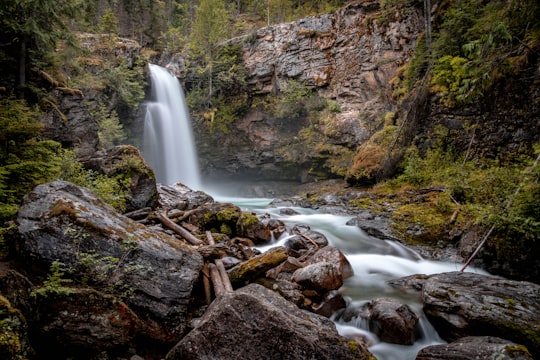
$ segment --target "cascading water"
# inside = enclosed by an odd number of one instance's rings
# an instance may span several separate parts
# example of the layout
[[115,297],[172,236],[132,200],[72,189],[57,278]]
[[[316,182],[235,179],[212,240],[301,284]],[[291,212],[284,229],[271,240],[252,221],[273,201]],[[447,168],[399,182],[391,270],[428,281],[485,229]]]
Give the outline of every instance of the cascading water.
[[[357,227],[346,225],[351,216],[342,216],[323,214],[307,209],[295,208],[297,215],[285,216],[280,213],[279,208],[267,208],[271,199],[253,199],[233,197],[221,197],[212,193],[216,201],[235,203],[242,208],[260,214],[270,214],[274,218],[282,220],[289,229],[296,224],[305,224],[326,236],[330,243],[343,251],[354,269],[354,276],[346,280],[341,290],[344,296],[348,297],[352,306],[360,305],[376,297],[393,297],[409,305],[420,318],[420,338],[411,346],[391,344],[379,341],[376,336],[369,331],[367,322],[358,317],[352,322],[345,322],[336,315],[333,319],[339,332],[343,335],[353,338],[360,336],[372,344],[368,349],[380,360],[413,360],[420,349],[426,346],[443,342],[423,313],[421,305],[415,297],[407,297],[402,293],[388,285],[386,281],[413,274],[431,274],[458,270],[462,264],[424,260],[414,252],[396,242],[371,238]],[[192,188],[200,189],[199,174],[195,149],[181,87],[175,77],[165,69],[155,65],[149,65],[152,82],[152,98],[147,104],[144,134],[144,156],[154,169],[159,182],[170,184],[179,181]],[[286,237],[267,247],[260,247],[261,252],[284,243]],[[469,266],[468,271],[480,271]]]
[[186,106],[183,91],[176,77],[166,69],[157,65],[149,64],[149,68],[151,83],[151,94],[150,99],[146,104],[146,111],[144,127],[143,147],[142,151],[145,159],[154,170],[157,182],[167,184],[172,184],[176,182],[180,182],[189,187],[196,190],[200,189],[200,179],[198,163],[190,121],[189,113]]

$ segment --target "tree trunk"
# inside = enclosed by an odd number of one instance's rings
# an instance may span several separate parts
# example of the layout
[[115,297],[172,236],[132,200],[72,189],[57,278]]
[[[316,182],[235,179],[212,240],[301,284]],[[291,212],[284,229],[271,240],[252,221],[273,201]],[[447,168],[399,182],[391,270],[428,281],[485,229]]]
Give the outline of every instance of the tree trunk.
[[18,79],[18,83],[17,94],[18,98],[22,99],[25,97],[24,95],[26,83],[26,42],[24,38],[20,41],[19,56],[19,60]]

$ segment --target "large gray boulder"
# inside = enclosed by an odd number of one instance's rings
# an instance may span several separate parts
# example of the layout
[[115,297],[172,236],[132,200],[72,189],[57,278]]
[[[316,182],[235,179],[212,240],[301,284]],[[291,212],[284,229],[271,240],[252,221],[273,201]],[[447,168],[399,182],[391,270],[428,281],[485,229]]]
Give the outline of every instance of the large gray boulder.
[[468,336],[495,336],[513,341],[526,346],[535,357],[540,357],[540,285],[528,282],[507,280],[502,278],[471,273],[453,272],[433,275],[424,282],[422,290],[422,296],[424,304],[424,311],[441,336],[449,341]]
[[218,298],[210,305],[197,327],[179,342],[166,356],[166,360],[221,359],[296,359],[373,359],[372,355],[362,345],[342,337],[338,334],[334,324],[326,318],[300,309],[275,292],[257,284],[251,284],[233,292],[229,292]]
[[495,337],[481,336],[479,337],[469,337],[461,338],[449,344],[434,345],[426,347],[420,350],[415,360],[467,360],[471,359],[480,360],[533,360],[533,358],[524,346],[502,339]]
[[162,232],[152,230],[118,213],[88,190],[63,181],[56,181],[37,187],[25,197],[17,218],[17,228],[14,238],[16,253],[23,266],[44,275],[55,261],[62,263],[67,276],[76,281],[122,298],[141,320],[141,333],[145,336],[171,345],[188,331],[188,306],[203,263],[202,256],[179,240]]

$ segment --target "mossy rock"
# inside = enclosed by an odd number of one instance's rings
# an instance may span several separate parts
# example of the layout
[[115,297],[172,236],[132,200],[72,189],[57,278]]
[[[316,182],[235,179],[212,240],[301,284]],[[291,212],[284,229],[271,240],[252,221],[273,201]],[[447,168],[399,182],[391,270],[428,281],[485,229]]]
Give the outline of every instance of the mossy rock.
[[449,217],[439,211],[436,206],[430,203],[422,203],[418,204],[414,203],[404,205],[396,209],[392,215],[392,226],[397,235],[408,242],[418,244],[433,244],[446,237],[447,222]]
[[0,359],[15,359],[17,360],[28,359],[33,352],[27,337],[27,324],[25,319],[19,310],[13,308],[11,304],[4,296],[0,295]]

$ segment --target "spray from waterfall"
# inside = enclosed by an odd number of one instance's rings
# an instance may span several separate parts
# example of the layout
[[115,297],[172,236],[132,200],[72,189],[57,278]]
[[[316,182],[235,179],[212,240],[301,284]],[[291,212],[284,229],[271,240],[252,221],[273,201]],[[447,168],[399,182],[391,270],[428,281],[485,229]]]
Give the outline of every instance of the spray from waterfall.
[[167,184],[180,182],[189,187],[196,190],[200,189],[200,178],[196,148],[195,148],[189,114],[182,89],[177,78],[166,69],[150,63],[149,68],[151,84],[151,91],[150,98],[146,105],[146,111],[144,127],[143,146],[142,152],[145,159],[154,170],[157,182]]

